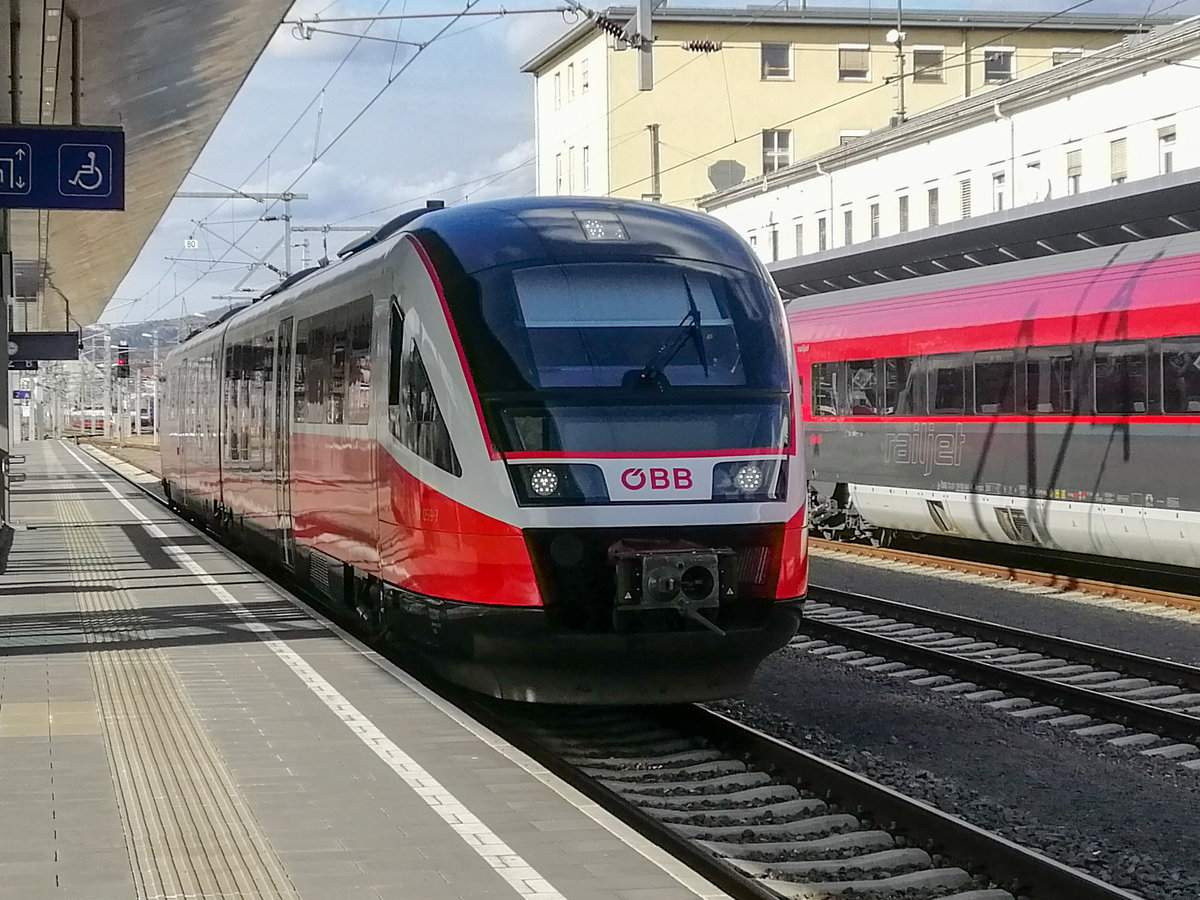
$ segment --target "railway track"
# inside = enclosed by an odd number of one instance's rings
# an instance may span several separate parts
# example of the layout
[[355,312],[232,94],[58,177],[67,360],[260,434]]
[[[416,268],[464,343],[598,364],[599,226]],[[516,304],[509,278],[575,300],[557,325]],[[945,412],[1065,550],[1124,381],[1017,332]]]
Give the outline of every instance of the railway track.
[[802,626],[803,634],[792,641],[794,648],[981,702],[1021,717],[1053,722],[1086,735],[1102,737],[1115,745],[1139,748],[1143,754],[1181,761],[1187,768],[1200,768],[1200,668],[838,590],[812,587]]
[[835,896],[932,900],[1110,900],[1137,896],[1108,884],[700,706],[630,711],[549,710],[507,706],[502,710],[471,710],[551,769],[698,870],[736,898],[808,900]]
[[[751,900],[811,900],[833,896],[861,896],[877,900],[1137,900],[1132,894],[700,706],[609,710],[549,708],[492,701],[437,683],[434,688],[611,812],[710,879],[733,897]],[[165,505],[148,480],[130,482]]]

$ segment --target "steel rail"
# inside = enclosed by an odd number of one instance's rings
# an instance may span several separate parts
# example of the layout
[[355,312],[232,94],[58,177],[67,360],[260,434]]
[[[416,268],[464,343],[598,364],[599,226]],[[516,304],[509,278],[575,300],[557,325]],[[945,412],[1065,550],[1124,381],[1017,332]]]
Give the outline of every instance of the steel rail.
[[811,789],[826,791],[844,808],[863,807],[879,822],[890,823],[917,841],[932,841],[941,852],[953,859],[972,861],[1019,896],[1033,896],[1050,900],[1137,900],[1138,896],[922,802],[706,708],[696,705],[665,710],[662,718],[691,733],[702,734],[718,745],[736,746],[784,780],[804,783]]
[[901,639],[806,617],[802,622],[801,631],[811,636],[825,638],[915,666],[948,673],[972,682],[994,687],[1056,705],[1188,743],[1200,743],[1200,717],[1171,710],[1010,669],[981,659],[973,659],[950,652],[907,642]]
[[1132,675],[1200,692],[1200,667],[1018,628],[863,594],[813,585],[810,589],[809,599],[827,601],[831,604],[891,617],[916,625],[950,630],[983,640],[1011,643],[1021,648],[1043,653],[1061,655],[1072,660],[1098,666],[1115,668]]

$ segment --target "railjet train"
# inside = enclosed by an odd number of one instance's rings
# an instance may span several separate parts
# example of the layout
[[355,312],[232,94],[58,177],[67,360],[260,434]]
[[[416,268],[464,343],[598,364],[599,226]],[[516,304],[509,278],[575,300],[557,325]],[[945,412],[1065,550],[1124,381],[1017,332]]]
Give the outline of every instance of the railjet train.
[[886,541],[897,533],[936,534],[1191,567],[1200,566],[1200,478],[1195,477],[1196,449],[1200,444],[1200,237],[1187,235],[857,289],[792,302],[789,317],[800,372],[816,509],[810,511],[814,528],[824,535]]
[[760,661],[794,634],[807,580],[804,472],[795,412],[794,371],[781,300],[765,270],[740,237],[712,218],[655,205],[580,198],[536,198],[410,212],[342,252],[343,260],[301,278],[185,341],[166,360],[164,483],[175,505],[294,571],[333,604],[355,612],[368,628],[428,662],[449,679],[496,697],[545,702],[671,702],[728,696],[746,685]]

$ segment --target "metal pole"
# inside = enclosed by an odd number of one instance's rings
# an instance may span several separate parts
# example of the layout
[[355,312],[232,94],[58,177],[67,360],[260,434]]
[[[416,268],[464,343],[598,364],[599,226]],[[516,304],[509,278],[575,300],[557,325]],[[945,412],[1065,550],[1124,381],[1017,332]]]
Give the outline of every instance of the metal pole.
[[285,240],[285,277],[289,277],[293,273],[292,264],[292,242],[291,237],[292,233],[291,224],[291,195],[285,195],[284,203],[285,209],[284,218]]
[[651,194],[653,202],[662,202],[661,182],[659,124],[655,123],[646,126],[650,134]]
[[77,125],[81,123],[82,65],[82,31],[78,15],[73,12],[69,12],[72,44],[72,71],[71,94],[72,124]]
[[152,371],[153,375],[152,386],[152,430],[154,447],[158,447],[160,443],[158,397],[159,371],[159,353],[158,332],[156,328],[153,332],[153,362]]
[[104,332],[104,366],[102,371],[104,390],[104,404],[103,411],[104,419],[102,435],[106,438],[112,437],[112,427],[114,419],[113,412],[113,370],[111,354],[111,334],[107,327]]

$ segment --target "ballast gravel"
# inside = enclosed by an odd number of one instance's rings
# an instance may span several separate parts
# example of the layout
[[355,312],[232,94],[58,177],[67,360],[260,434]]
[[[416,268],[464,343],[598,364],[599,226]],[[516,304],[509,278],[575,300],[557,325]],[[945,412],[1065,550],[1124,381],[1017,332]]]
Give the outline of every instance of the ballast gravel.
[[[1026,719],[883,674],[787,648],[764,663],[751,690],[742,699],[712,705],[735,718],[1062,861],[1153,900],[1197,900],[1200,896],[1200,841],[1196,841],[1200,791],[1200,772],[1106,743],[1102,737],[1075,735],[1071,729]],[[826,561],[817,560],[814,582],[822,584]],[[891,585],[878,595],[902,599]],[[1076,626],[1063,632],[1101,626]]]

